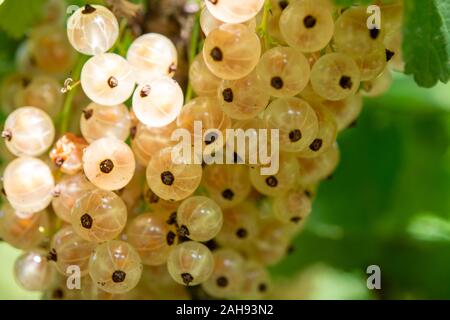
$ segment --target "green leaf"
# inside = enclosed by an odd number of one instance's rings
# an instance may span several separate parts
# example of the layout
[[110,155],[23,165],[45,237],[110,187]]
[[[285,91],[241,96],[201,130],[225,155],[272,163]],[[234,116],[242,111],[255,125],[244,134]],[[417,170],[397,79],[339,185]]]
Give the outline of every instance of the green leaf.
[[10,36],[17,39],[23,37],[24,35],[29,29],[42,15],[42,7],[45,1],[46,0],[6,0],[0,7],[0,28],[2,29]]
[[405,73],[413,75],[415,80],[420,86],[427,87],[431,87],[435,85],[440,81],[446,83],[450,78],[450,2],[447,0],[410,0],[405,2],[404,36],[403,51],[404,59],[406,64]]

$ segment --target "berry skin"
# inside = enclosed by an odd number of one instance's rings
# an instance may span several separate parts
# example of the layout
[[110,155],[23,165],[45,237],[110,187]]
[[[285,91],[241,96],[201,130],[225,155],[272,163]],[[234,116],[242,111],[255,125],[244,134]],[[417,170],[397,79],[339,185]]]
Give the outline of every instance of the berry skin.
[[45,239],[45,232],[49,230],[49,221],[48,212],[44,210],[30,214],[22,213],[12,208],[8,202],[4,202],[0,212],[0,237],[10,245],[18,249],[27,250],[38,247]]
[[339,149],[337,143],[334,143],[328,150],[321,155],[315,158],[298,158],[301,173],[299,177],[299,184],[305,187],[309,186],[329,177],[336,168],[339,163],[340,158],[340,154]]
[[129,244],[125,242],[116,240],[112,240],[99,245],[90,257],[89,268],[89,272],[90,276],[98,288],[109,293],[118,294],[128,292],[137,286],[142,274],[142,266],[140,257],[136,250]]
[[217,90],[221,83],[221,79],[214,75],[208,68],[204,61],[203,54],[199,53],[194,60],[191,65],[189,71],[189,79],[193,89],[200,96],[212,96],[216,94]]
[[246,120],[254,118],[265,109],[268,104],[270,99],[270,95],[266,89],[262,85],[262,81],[256,72],[252,72],[247,76],[241,79],[235,80],[225,80],[221,82],[220,86],[216,92],[220,106],[224,113],[233,119],[240,120]]
[[315,110],[318,120],[319,125],[319,129],[313,140],[309,146],[302,151],[296,154],[299,157],[316,157],[325,152],[331,147],[336,140],[337,132],[337,125],[332,113],[325,107],[319,104],[315,106]]
[[269,274],[264,266],[254,260],[250,260],[245,262],[243,273],[244,278],[243,280],[243,284],[239,293],[239,296],[246,299],[261,299],[270,291],[270,287],[271,283]]
[[16,105],[21,106],[32,106],[42,110],[47,113],[52,119],[56,119],[61,109],[63,101],[63,97],[60,91],[60,85],[57,80],[51,77],[41,75],[33,78],[30,83],[24,82],[26,85],[15,97]]
[[262,175],[259,167],[254,168],[250,168],[250,180],[254,188],[259,192],[265,195],[270,196],[276,196],[285,192],[293,186],[297,180],[299,176],[299,167],[296,158],[290,154],[280,154],[279,169],[278,173],[271,175]]
[[86,148],[83,155],[83,169],[89,181],[99,188],[107,190],[117,190],[126,186],[131,180],[135,171],[135,161],[133,153],[130,147],[122,141],[115,138],[103,138],[95,141]]
[[355,61],[346,55],[341,53],[333,53],[322,56],[314,65],[311,72],[311,82],[313,90],[324,99],[335,101],[344,99],[354,94],[359,88],[361,73]]
[[209,195],[220,207],[224,209],[232,207],[244,201],[252,190],[248,176],[248,166],[231,164],[229,165],[211,165],[206,167],[204,171],[202,183]]
[[75,265],[79,267],[81,276],[88,275],[88,269],[89,259],[92,252],[96,248],[96,243],[87,241],[77,235],[73,228],[71,226],[67,226],[58,231],[53,237],[51,244],[51,253],[49,257],[54,260],[58,271],[63,275],[66,275],[68,267]]
[[61,172],[66,174],[73,175],[77,173],[82,170],[82,158],[84,150],[88,145],[87,141],[83,138],[75,135],[71,133],[65,133],[61,138],[57,140],[53,148],[50,152],[50,158],[56,167],[58,167]]
[[125,227],[127,220],[127,209],[125,204],[121,198],[111,191],[96,189],[86,193],[76,201],[72,209],[70,219],[75,232],[82,238],[88,241],[101,242],[111,240],[117,237]]
[[280,30],[284,40],[292,47],[298,49],[303,52],[315,52],[325,48],[332,38],[334,30],[334,24],[331,11],[316,0],[303,0],[291,3],[281,14],[279,24]]
[[86,193],[94,189],[96,187],[91,183],[89,182],[84,174],[79,173],[75,175],[71,175],[63,176],[56,186],[55,189],[55,196],[52,201],[52,207],[56,215],[61,219],[66,222],[70,222],[71,211],[76,201],[80,198]]
[[[179,128],[183,128],[189,131],[191,135],[191,139],[198,139],[202,140],[202,152],[210,154],[221,149],[226,139],[211,140],[207,133],[210,132],[213,136],[217,131],[221,132],[223,137],[225,137],[226,129],[231,128],[231,119],[218,107],[217,100],[212,97],[199,97],[192,100],[184,106],[176,121]],[[201,121],[203,131],[199,132],[195,129],[195,121]],[[198,136],[198,133],[202,135]]]
[[293,97],[291,98],[281,98],[273,101],[264,112],[264,122],[268,128],[279,129],[279,137],[280,149],[287,152],[299,152],[307,148],[313,141],[319,129],[319,125],[317,116],[313,108],[304,100]]
[[174,143],[171,139],[172,132],[177,128],[175,122],[173,122],[163,127],[150,127],[140,123],[136,126],[135,134],[131,141],[131,146],[136,158],[137,162],[141,165],[146,167],[153,156],[159,152],[160,150],[174,145]]
[[169,214],[166,212],[155,212],[151,213],[141,214],[131,221],[127,228],[126,233],[128,242],[137,250],[142,260],[143,264],[152,266],[159,265],[166,263],[169,253],[173,249],[177,242],[176,230],[174,225],[169,225],[167,222],[169,218]]
[[237,252],[231,249],[220,249],[213,252],[214,262],[214,270],[210,278],[202,284],[202,288],[210,295],[217,298],[225,298],[235,296],[241,288],[244,280],[243,274],[245,262],[242,256]]
[[167,125],[174,121],[180,113],[183,106],[183,92],[178,83],[174,80],[168,77],[162,77],[138,86],[133,95],[133,110],[139,121],[150,127],[162,127]]
[[311,200],[305,192],[304,190],[299,189],[292,189],[282,195],[275,197],[273,203],[273,210],[275,215],[277,219],[284,223],[289,223],[298,224],[304,221],[307,216],[311,213]]
[[130,64],[125,59],[118,55],[113,53],[103,53],[90,58],[84,65],[81,72],[81,85],[85,94],[93,101],[101,105],[110,106],[118,105],[126,101],[132,94],[135,87],[135,78]]
[[176,221],[179,227],[179,231],[192,240],[197,241],[207,241],[213,239],[218,233],[221,230],[223,222],[222,210],[214,201],[207,197],[201,196],[193,196],[183,201],[177,210]]
[[6,145],[10,152],[17,156],[38,156],[43,154],[52,144],[55,136],[55,129],[51,118],[43,111],[34,107],[22,107],[11,113],[6,120],[3,133]]
[[253,239],[257,236],[259,221],[259,211],[255,204],[249,201],[244,202],[231,208],[224,210],[224,220],[222,229],[216,238],[217,242],[221,245],[239,250],[249,245]]
[[218,77],[227,80],[235,80],[247,76],[255,67],[259,60],[261,52],[261,46],[260,41],[256,33],[244,25],[240,24],[224,24],[212,31],[206,39],[203,49],[203,56],[206,64],[212,73]]
[[44,251],[39,249],[36,249],[25,253],[18,257],[14,265],[14,276],[17,283],[24,289],[30,291],[43,291],[50,287],[54,278],[55,270],[52,264],[46,259],[46,255]]
[[147,182],[151,189],[156,195],[165,200],[174,201],[182,200],[190,196],[196,190],[200,183],[202,175],[202,169],[201,165],[195,164],[189,164],[184,162],[175,164],[172,158],[172,147],[163,149],[149,162],[146,173]]
[[72,46],[81,53],[87,55],[97,55],[107,52],[115,43],[119,35],[119,25],[117,20],[113,13],[105,7],[97,5],[87,5],[80,8],[67,20],[67,36]]
[[209,12],[218,20],[233,24],[242,23],[251,19],[255,17],[262,8],[264,4],[264,0],[248,0],[244,1],[236,0],[205,0],[206,7]]
[[131,126],[131,117],[127,107],[123,104],[112,106],[103,106],[95,103],[90,103],[83,111],[80,121],[80,127],[83,137],[90,143],[101,138],[108,137],[113,137],[123,141],[125,141],[129,135]]
[[[205,36],[208,36],[210,32],[216,29],[226,22],[217,19],[211,14],[207,8],[203,8],[201,12],[200,19],[200,25],[203,32]],[[256,30],[256,20],[257,19],[253,18],[249,20],[242,23],[247,26],[252,30]]]
[[275,47],[264,53],[257,67],[257,71],[263,85],[264,90],[274,97],[290,97],[299,94],[306,86],[309,81],[310,73],[310,67],[307,59],[301,52],[289,47]]
[[167,265],[168,270],[173,279],[178,283],[187,286],[192,286],[200,284],[209,279],[212,274],[214,267],[214,259],[210,250],[204,245],[198,242],[188,241],[177,245],[171,252],[169,255]]
[[51,202],[53,197],[54,185],[55,185],[53,176],[48,166],[41,160],[29,157],[22,157],[14,160],[8,164],[3,173],[3,184],[7,198],[12,207],[21,212],[28,213],[38,212],[46,208]]
[[141,36],[134,40],[129,49],[128,48],[127,59],[131,65],[135,74],[137,83],[141,85],[151,82],[156,79],[164,76],[173,77],[177,68],[178,59],[177,55],[177,51],[171,40],[161,34],[153,33],[149,33]]

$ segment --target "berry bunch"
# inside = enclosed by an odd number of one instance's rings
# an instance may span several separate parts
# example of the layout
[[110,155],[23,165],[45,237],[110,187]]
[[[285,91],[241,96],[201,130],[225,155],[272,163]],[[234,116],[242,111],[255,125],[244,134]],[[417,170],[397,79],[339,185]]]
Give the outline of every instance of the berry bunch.
[[[194,39],[200,48],[192,57],[189,69],[189,93],[185,99],[182,88],[174,79],[179,59],[175,45],[162,34],[148,33],[135,38],[124,57],[112,51],[121,33],[117,17],[103,5],[87,5],[74,12],[67,21],[67,36],[45,25],[26,42],[19,58],[27,70],[39,70],[39,75],[29,80],[20,75],[9,77],[2,87],[2,103],[11,109],[2,134],[7,148],[15,157],[3,171],[3,185],[6,198],[0,216],[0,238],[27,252],[16,261],[15,275],[19,283],[27,289],[47,292],[53,298],[118,299],[183,298],[188,295],[184,286],[200,285],[205,295],[220,298],[263,298],[269,290],[270,281],[266,266],[276,264],[288,253],[294,236],[301,230],[312,209],[312,201],[320,182],[330,176],[340,161],[337,134],[355,122],[362,108],[362,97],[382,94],[390,86],[392,69],[402,71],[400,35],[402,4],[400,0],[381,7],[383,24],[377,29],[368,29],[366,7],[341,8],[328,0],[205,0],[197,19],[205,38]],[[257,130],[279,129],[279,169],[274,175],[263,175],[261,170],[267,163],[248,163],[247,159],[257,152],[251,144],[244,153],[234,152],[234,164],[211,164],[173,160],[172,132],[179,127],[196,137],[195,121],[202,121],[200,154],[215,155],[229,146],[212,132],[224,133],[229,129],[241,129],[257,136]],[[81,54],[91,56],[80,69],[80,83],[86,98],[80,97],[79,134],[77,129],[55,133],[54,121],[61,112],[62,98],[58,91],[58,79],[74,67],[75,54],[70,45]],[[82,289],[73,291],[65,287],[68,267],[79,267]],[[41,45],[45,50],[32,51]]]

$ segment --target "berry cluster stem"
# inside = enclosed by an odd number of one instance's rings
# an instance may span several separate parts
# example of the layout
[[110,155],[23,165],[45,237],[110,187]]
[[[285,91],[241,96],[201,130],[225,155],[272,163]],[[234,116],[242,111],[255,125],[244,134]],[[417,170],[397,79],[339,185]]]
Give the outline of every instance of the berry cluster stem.
[[270,48],[271,44],[270,37],[268,33],[268,22],[269,16],[271,13],[272,6],[270,0],[266,0],[264,4],[263,10],[263,14],[261,22],[258,28],[258,33],[261,38],[262,38],[264,46],[264,49],[267,50]]
[[[189,66],[191,66],[195,58],[198,53],[201,46],[200,45],[200,37],[201,33],[200,22],[200,16],[201,10],[199,10],[196,14],[194,19],[194,23],[192,31],[192,35],[190,41],[188,51],[189,49],[188,60]],[[190,81],[188,81],[185,98],[185,103],[189,102],[192,98],[193,94],[193,90]]]
[[[60,116],[59,129],[59,134],[64,134],[68,129],[70,118],[73,100],[77,91],[78,86],[72,86],[70,91],[68,91],[66,96]],[[77,62],[72,74],[72,79],[77,79],[76,82],[80,78],[81,70],[86,60],[86,56],[79,55]]]

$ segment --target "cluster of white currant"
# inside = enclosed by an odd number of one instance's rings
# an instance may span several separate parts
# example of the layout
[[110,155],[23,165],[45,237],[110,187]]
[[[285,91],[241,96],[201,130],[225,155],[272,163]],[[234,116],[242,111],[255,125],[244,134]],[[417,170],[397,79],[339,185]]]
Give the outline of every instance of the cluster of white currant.
[[[87,5],[76,11],[67,22],[67,36],[70,43],[79,53],[92,56],[83,66],[80,79],[83,91],[91,101],[84,109],[79,122],[81,136],[65,131],[54,144],[55,130],[52,119],[46,112],[55,99],[47,87],[45,98],[40,78],[36,78],[21,91],[23,104],[8,116],[2,133],[9,151],[18,157],[7,165],[2,176],[6,199],[0,217],[0,237],[14,246],[28,251],[16,262],[15,276],[26,289],[52,292],[48,297],[93,299],[182,298],[189,296],[183,286],[201,285],[207,295],[219,298],[241,297],[260,298],[268,293],[270,279],[265,267],[277,263],[289,252],[290,244],[311,211],[311,202],[319,183],[332,174],[340,159],[336,136],[356,120],[362,108],[362,95],[375,96],[383,93],[391,83],[391,69],[402,70],[400,26],[403,7],[401,0],[381,7],[383,17],[381,29],[368,29],[366,7],[339,8],[327,0],[206,0],[199,19],[205,38],[203,48],[190,66],[189,81],[198,97],[184,103],[183,91],[173,78],[178,64],[177,51],[172,42],[163,35],[151,33],[136,38],[129,48],[126,58],[110,52],[119,37],[119,24],[113,13],[103,6]],[[239,164],[253,150],[247,149],[245,155],[235,151],[236,165],[203,165],[172,162],[172,130],[183,128],[194,134],[194,121],[201,121],[203,126],[203,150],[215,154],[226,146],[207,130],[245,129],[280,129],[280,171],[272,176],[260,175],[260,165]],[[66,270],[73,265],[78,266],[82,277],[82,292],[68,290],[65,283]],[[39,158],[52,146],[49,158]],[[125,105],[131,97],[132,111]],[[147,203],[143,211],[140,199]],[[130,135],[131,147],[125,142]]]

